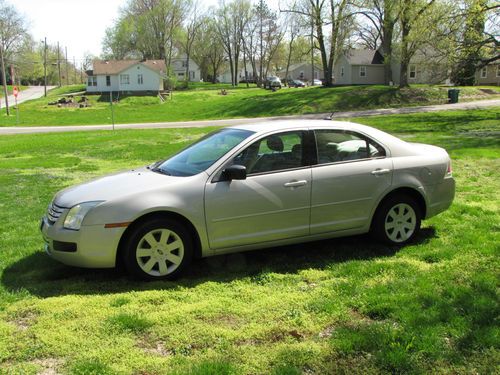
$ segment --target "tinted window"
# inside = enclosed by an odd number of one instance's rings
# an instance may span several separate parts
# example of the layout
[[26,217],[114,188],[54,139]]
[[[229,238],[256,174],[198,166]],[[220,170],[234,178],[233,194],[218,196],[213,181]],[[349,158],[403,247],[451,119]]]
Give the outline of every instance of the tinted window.
[[337,130],[315,130],[318,158],[318,163],[321,164],[346,161],[371,158],[381,157],[385,156],[385,150],[379,145],[374,142],[352,132]]
[[298,168],[305,165],[303,156],[304,134],[302,131],[296,131],[270,135],[255,142],[234,158],[232,164],[241,165],[245,166],[248,174],[262,173],[280,170]]
[[178,176],[191,176],[199,173],[207,169],[221,157],[252,134],[254,133],[246,130],[234,129],[223,129],[209,134],[156,167],[155,170],[169,175]]

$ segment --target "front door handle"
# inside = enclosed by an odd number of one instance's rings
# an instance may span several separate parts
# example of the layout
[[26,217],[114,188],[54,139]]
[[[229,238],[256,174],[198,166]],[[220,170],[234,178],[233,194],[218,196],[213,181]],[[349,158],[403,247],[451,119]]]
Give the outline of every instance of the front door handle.
[[371,174],[377,176],[387,174],[391,172],[391,170],[389,169],[381,169],[379,168],[371,172]]
[[289,188],[291,188],[303,186],[307,184],[307,181],[305,180],[293,180],[295,181],[291,181],[284,184],[284,187]]

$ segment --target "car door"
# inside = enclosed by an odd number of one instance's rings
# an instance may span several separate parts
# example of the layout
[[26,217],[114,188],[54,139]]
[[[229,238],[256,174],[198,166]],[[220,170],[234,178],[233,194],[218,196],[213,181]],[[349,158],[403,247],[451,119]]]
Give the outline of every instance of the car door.
[[248,171],[246,180],[217,181],[217,177],[208,181],[205,190],[205,209],[207,230],[211,249],[220,249],[309,235],[310,198],[311,192],[311,170],[305,152],[308,135],[307,131],[289,131],[266,136],[254,142],[225,165],[221,170],[230,165],[244,165]]
[[326,232],[353,229],[366,225],[372,211],[380,196],[389,189],[392,182],[393,166],[384,147],[361,134],[349,131],[334,129],[323,129],[314,131],[316,140],[317,154],[317,163],[312,169],[312,177],[313,181],[311,203],[311,234],[317,234]]

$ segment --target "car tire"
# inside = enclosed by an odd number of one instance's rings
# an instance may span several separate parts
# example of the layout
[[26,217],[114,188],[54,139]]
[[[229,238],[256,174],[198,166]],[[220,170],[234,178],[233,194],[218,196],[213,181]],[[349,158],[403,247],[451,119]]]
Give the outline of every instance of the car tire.
[[191,262],[193,255],[193,242],[192,237],[189,232],[184,226],[173,220],[165,218],[156,218],[139,224],[132,231],[125,242],[123,257],[123,262],[129,274],[134,277],[144,280],[172,280],[176,278],[185,271]]
[[415,199],[405,194],[398,194],[389,197],[382,201],[377,209],[372,221],[371,233],[377,239],[385,243],[393,245],[403,245],[413,240],[420,230],[421,222],[421,210]]

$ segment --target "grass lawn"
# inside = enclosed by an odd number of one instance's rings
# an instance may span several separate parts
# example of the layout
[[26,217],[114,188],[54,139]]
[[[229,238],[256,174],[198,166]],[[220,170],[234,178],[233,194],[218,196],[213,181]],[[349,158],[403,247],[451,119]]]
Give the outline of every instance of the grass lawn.
[[[329,88],[316,87],[302,88],[286,88],[273,92],[253,87],[247,89],[245,84],[234,89],[227,85],[213,85],[205,83],[193,83],[190,90],[175,91],[172,99],[163,103],[155,96],[139,96],[122,97],[114,106],[114,118],[116,123],[133,123],[179,121],[272,116],[365,109],[443,103],[447,102],[447,87],[419,85],[408,89],[384,86],[352,86]],[[48,98],[42,98],[24,103],[20,105],[20,126],[111,124],[111,116],[109,95],[95,95],[89,96],[91,108],[59,108],[48,103],[58,99],[59,95],[74,91],[81,91],[85,87],[80,85],[51,90]],[[475,87],[462,87],[461,92],[461,100],[491,99],[500,97],[500,87],[481,88]],[[0,126],[17,126],[15,116],[6,117],[4,110],[0,115]],[[223,87],[227,89],[229,95],[221,95],[219,90]]]
[[0,137],[0,356],[0,374],[68,373],[77,374],[274,374],[392,373],[485,374],[499,371],[499,232],[500,108],[491,109],[366,118],[360,120],[415,142],[426,142],[446,147],[452,156],[457,188],[456,200],[450,210],[425,222],[416,243],[400,248],[378,245],[366,235],[199,260],[179,282],[130,282],[120,271],[74,269],[55,262],[43,253],[38,223],[54,193],[62,188],[109,172],[147,164],[173,152],[211,129],[132,130],[7,136]]

